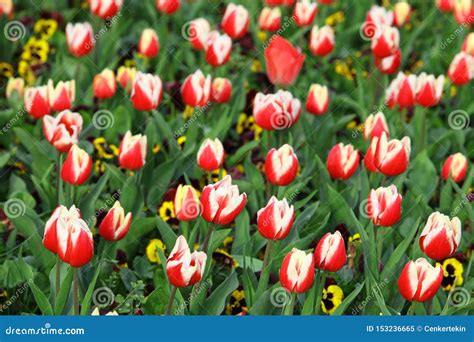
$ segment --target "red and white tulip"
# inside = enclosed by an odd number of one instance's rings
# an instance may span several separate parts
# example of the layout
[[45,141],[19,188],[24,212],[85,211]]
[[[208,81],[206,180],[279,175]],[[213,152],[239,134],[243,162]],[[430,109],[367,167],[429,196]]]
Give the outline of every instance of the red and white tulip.
[[181,0],[156,0],[156,6],[159,11],[166,14],[170,15],[178,11],[181,5]]
[[181,221],[187,221],[196,219],[199,215],[201,211],[199,197],[196,190],[192,186],[188,185],[182,185],[180,184],[177,189],[174,200],[174,209],[176,218]]
[[463,85],[469,83],[474,76],[474,57],[462,51],[456,55],[450,65],[448,71],[448,76],[452,83],[456,85]]
[[293,97],[291,93],[287,91],[280,90],[274,94],[269,94],[257,93],[254,100],[253,107],[253,115],[257,125],[266,130],[279,130],[291,127],[298,121],[301,113],[301,102],[297,99]]
[[95,75],[93,82],[93,93],[95,98],[101,99],[105,99],[110,98],[114,96],[116,91],[116,85],[115,76],[113,71],[109,69],[104,69],[100,74]]
[[380,137],[384,131],[389,137],[389,128],[384,115],[382,112],[379,112],[375,114],[370,114],[367,118],[364,124],[364,140],[370,140],[376,137]]
[[184,81],[181,88],[181,94],[184,102],[188,105],[194,107],[203,107],[207,105],[209,101],[210,97],[211,87],[211,79],[210,75],[205,76],[199,68],[197,71],[187,77]]
[[152,28],[148,28],[142,31],[138,44],[138,52],[143,56],[149,58],[153,58],[157,56],[159,52],[160,48],[159,38],[155,30],[151,29]]
[[317,3],[310,0],[299,0],[295,5],[293,15],[296,25],[300,27],[308,26],[312,24],[317,13]]
[[274,32],[280,29],[281,25],[281,12],[280,8],[276,7],[274,8],[264,7],[260,13],[259,20],[259,27],[261,30],[266,31]]
[[420,105],[426,107],[430,107],[434,106],[438,104],[441,98],[443,93],[444,79],[445,79],[443,75],[438,76],[436,79],[434,75],[428,75],[424,72],[417,76],[416,93],[416,102]]
[[265,172],[266,178],[271,184],[279,186],[285,186],[293,182],[296,177],[298,171],[299,165],[298,159],[291,146],[286,144],[277,149],[273,148],[267,154],[265,162]]
[[53,111],[61,111],[71,109],[73,103],[75,98],[75,80],[67,81],[66,82],[62,81],[58,82],[55,88],[51,79],[48,82],[48,97],[50,106]]
[[338,143],[331,149],[328,155],[327,160],[327,169],[330,176],[334,179],[346,180],[353,176],[357,169],[359,165],[360,157],[358,150],[354,148],[352,144],[345,145],[342,143]]
[[193,47],[198,50],[201,50],[205,48],[211,29],[209,22],[203,18],[198,18],[193,20],[186,26],[182,29],[185,31],[186,39],[188,39]]
[[409,21],[411,12],[411,7],[409,3],[405,1],[399,1],[394,5],[393,10],[394,22],[393,24],[398,27],[402,27],[403,25]]
[[429,300],[434,297],[442,282],[443,278],[443,271],[441,265],[434,267],[424,258],[420,258],[415,261],[410,260],[404,267],[398,280],[398,287],[401,294],[406,300],[411,301],[424,302]]
[[311,31],[310,35],[309,48],[312,54],[318,56],[325,56],[333,51],[335,44],[335,39],[334,30],[330,26],[326,25],[320,28],[318,26],[314,26]]
[[119,147],[119,154],[118,158],[120,166],[126,169],[133,170],[139,169],[144,166],[146,161],[147,149],[147,136],[142,134],[132,135],[130,131],[127,131],[122,140]]
[[399,194],[395,185],[391,185],[388,187],[380,187],[376,190],[372,189],[369,194],[367,208],[369,217],[372,221],[374,225],[386,227],[392,226],[400,220],[402,209],[402,196]]
[[387,176],[395,176],[405,172],[408,166],[411,149],[410,137],[405,137],[400,140],[395,139],[389,140],[385,132],[379,137],[374,137],[364,159],[365,167],[371,172],[380,172]]
[[132,217],[132,213],[128,212],[125,216],[125,212],[119,201],[116,201],[113,206],[108,212],[102,221],[99,226],[99,233],[105,240],[112,241],[118,241],[124,238],[128,232],[131,225]]
[[265,238],[271,240],[282,240],[288,235],[292,227],[294,220],[294,209],[293,205],[290,206],[285,198],[279,202],[276,197],[272,196],[267,205],[257,212],[257,224],[259,233]]
[[309,90],[308,95],[306,102],[306,110],[310,113],[316,115],[322,115],[326,113],[328,109],[329,105],[329,92],[327,87],[317,84],[312,84]]
[[337,272],[343,267],[347,260],[346,249],[343,237],[339,231],[334,232],[336,233],[326,233],[318,243],[315,249],[314,254],[315,267],[322,270],[330,272]]
[[207,63],[215,67],[221,66],[227,63],[230,57],[232,49],[232,41],[230,37],[226,34],[220,34],[216,31],[214,31],[209,34],[205,49],[205,58]]
[[83,23],[68,23],[66,27],[66,37],[68,49],[71,54],[77,57],[81,57],[88,54],[94,47],[95,41],[93,30],[91,24],[87,22]]
[[456,252],[461,240],[461,222],[458,217],[449,218],[449,216],[437,212],[433,212],[429,217],[420,237],[419,244],[422,251],[430,258],[439,261],[451,257]]
[[400,38],[398,29],[394,27],[382,27],[380,34],[373,37],[371,43],[371,48],[373,53],[375,57],[379,58],[383,58],[394,54],[399,48]]
[[375,58],[375,63],[378,70],[383,74],[392,74],[396,72],[399,68],[401,63],[401,51],[399,48],[395,53],[386,57],[382,58]]
[[213,171],[219,169],[223,165],[224,161],[224,148],[220,140],[216,137],[214,140],[207,138],[201,145],[197,154],[197,163],[200,168],[206,171]]
[[90,8],[92,14],[99,17],[103,19],[109,19],[116,15],[120,10],[123,4],[123,0],[89,0]]
[[226,103],[230,100],[232,92],[232,85],[229,79],[225,78],[217,77],[219,78],[215,78],[212,82],[211,89],[211,98],[212,102],[219,103]]
[[315,273],[314,268],[314,260],[311,253],[307,254],[303,251],[293,248],[292,251],[287,254],[284,259],[279,273],[281,285],[290,292],[295,293],[303,293],[309,290],[313,285]]
[[51,109],[49,104],[48,91],[48,86],[39,86],[37,87],[31,87],[26,88],[24,96],[24,105],[27,112],[34,118],[38,119],[50,114]]
[[243,37],[247,33],[250,23],[248,10],[244,6],[231,3],[227,5],[221,24],[223,31],[229,36],[233,39],[239,39]]
[[163,91],[163,87],[161,79],[156,75],[139,72],[136,75],[132,86],[131,97],[132,104],[135,109],[143,111],[149,111],[157,108],[162,99]]
[[463,181],[467,173],[468,165],[468,160],[463,154],[459,153],[451,154],[444,163],[442,168],[441,175],[444,180],[451,178],[454,182],[459,183]]
[[130,91],[134,82],[135,77],[136,73],[136,68],[127,67],[125,66],[120,66],[117,71],[117,75],[116,79],[122,88],[128,91]]
[[89,177],[92,169],[92,158],[88,155],[86,151],[80,148],[76,145],[73,145],[69,150],[69,151],[61,170],[61,178],[67,183],[75,185],[80,185],[84,183]]
[[44,116],[43,121],[43,130],[46,140],[60,152],[68,152],[73,145],[78,143],[80,133],[82,129],[83,123],[82,117],[79,113],[75,113],[67,110],[61,112],[55,117],[48,115]]

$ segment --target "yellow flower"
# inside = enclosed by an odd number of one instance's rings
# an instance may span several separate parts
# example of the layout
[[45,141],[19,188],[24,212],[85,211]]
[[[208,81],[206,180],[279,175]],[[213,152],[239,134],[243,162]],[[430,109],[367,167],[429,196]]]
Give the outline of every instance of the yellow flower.
[[161,261],[158,255],[158,249],[165,253],[166,249],[166,247],[161,239],[152,239],[146,248],[146,253],[147,257],[150,262],[155,263],[161,264]]
[[361,239],[360,234],[358,233],[355,234],[349,237],[349,243],[356,242],[356,241],[360,241]]
[[111,144],[107,144],[106,139],[103,137],[99,137],[95,139],[94,138],[93,145],[100,159],[111,159],[118,155],[119,154],[119,150],[115,145]]
[[340,11],[339,11],[335,13],[326,18],[325,23],[326,25],[330,26],[334,26],[339,23],[344,21],[345,20],[345,16],[344,12]]
[[321,302],[321,307],[324,313],[328,314],[332,314],[341,303],[344,297],[344,293],[340,287],[336,285],[331,285],[323,289],[323,294]]
[[232,292],[229,302],[226,307],[226,314],[229,315],[237,315],[247,311],[245,299],[245,294],[244,290],[241,290],[237,289]]
[[233,258],[231,254],[229,254],[226,250],[221,248],[217,248],[213,253],[213,257],[219,261],[219,260],[223,263],[232,267],[233,268],[237,268],[239,265],[237,261]]
[[463,282],[463,264],[455,258],[449,258],[444,260],[443,264],[438,263],[436,264],[441,266],[443,270],[443,277],[442,284],[443,290],[448,291],[452,289],[453,287],[462,286]]
[[155,154],[159,153],[160,149],[161,151],[161,146],[159,144],[155,144],[152,149],[153,154]]
[[262,42],[265,42],[267,39],[267,33],[264,31],[259,31],[257,34],[258,39]]
[[34,62],[35,64],[39,62],[43,63],[47,61],[48,57],[48,54],[50,50],[49,43],[43,39],[39,39],[35,37],[31,37],[25,45],[21,58],[25,60]]
[[185,109],[182,114],[184,119],[188,119],[191,118],[194,112],[194,107],[187,105],[186,105]]
[[455,97],[457,94],[457,87],[455,86],[451,86],[450,89],[450,95],[451,97]]
[[255,73],[258,72],[260,72],[262,70],[262,66],[260,60],[256,59],[252,62],[251,69],[251,71]]
[[171,218],[175,218],[174,208],[174,204],[173,201],[164,201],[160,207],[159,210],[159,215],[162,219],[162,220],[166,222],[170,220]]
[[254,138],[255,140],[259,140],[262,132],[263,130],[262,128],[255,124],[255,121],[253,116],[249,116],[245,113],[241,113],[238,119],[236,126],[236,132],[240,135],[241,135],[246,131],[250,131],[254,133]]
[[40,38],[47,40],[51,38],[56,31],[58,26],[58,23],[53,19],[40,19],[35,23],[34,27],[34,31],[42,37]]
[[100,160],[96,160],[94,163],[94,168],[95,172],[101,174],[105,172],[105,167],[104,163]]
[[186,136],[183,135],[183,136],[178,137],[177,142],[178,146],[180,146],[182,148],[186,141]]
[[11,64],[4,62],[0,62],[0,76],[6,76],[4,77],[9,78],[13,77],[13,68]]
[[125,60],[123,64],[125,67],[132,68],[136,67],[136,64],[135,60],[131,59],[126,59],[128,60]]

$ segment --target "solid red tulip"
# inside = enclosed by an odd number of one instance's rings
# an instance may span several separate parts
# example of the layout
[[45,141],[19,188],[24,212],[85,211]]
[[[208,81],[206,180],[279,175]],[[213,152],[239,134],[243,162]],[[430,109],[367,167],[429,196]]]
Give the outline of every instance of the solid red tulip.
[[279,90],[276,94],[269,94],[257,93],[254,100],[253,107],[253,116],[257,125],[266,130],[280,130],[292,127],[299,119],[301,112],[301,102],[297,99],[288,91]]
[[142,111],[149,111],[157,108],[162,99],[163,91],[162,81],[159,77],[155,75],[138,72],[136,75],[132,86],[131,97],[132,104],[135,109]]
[[112,241],[118,241],[124,238],[128,232],[131,224],[132,218],[132,213],[128,212],[125,216],[125,212],[119,201],[116,201],[113,206],[108,212],[102,221],[99,226],[99,233],[105,240]]
[[38,119],[50,113],[51,109],[50,108],[48,96],[48,86],[39,86],[25,89],[24,100],[24,105],[27,112],[34,118]]
[[75,23],[77,24],[68,23],[66,27],[66,37],[68,49],[71,54],[77,57],[81,57],[88,54],[94,48],[95,40],[93,30],[91,25],[87,22],[83,23]]
[[265,172],[266,178],[271,184],[279,186],[285,186],[293,182],[297,174],[299,166],[298,159],[291,146],[286,144],[277,149],[274,148],[269,151],[266,157],[265,164]]
[[444,79],[445,79],[443,75],[438,76],[436,79],[434,75],[428,75],[424,72],[417,76],[416,93],[416,100],[419,105],[426,107],[430,107],[434,106],[438,104],[441,98],[443,93]]
[[214,140],[207,138],[202,143],[197,154],[197,163],[200,168],[206,171],[213,171],[219,169],[223,165],[224,161],[224,148],[220,140],[216,137]]
[[337,272],[343,267],[347,260],[346,249],[343,237],[339,231],[334,232],[336,233],[326,233],[318,243],[315,249],[314,254],[315,267],[322,270],[330,272]]
[[308,26],[312,24],[317,13],[317,3],[310,0],[299,0],[296,4],[294,8],[293,16],[296,24],[299,28],[300,27]]
[[429,300],[434,297],[442,282],[443,278],[443,271],[441,265],[435,267],[431,266],[427,260],[423,258],[420,258],[415,261],[410,260],[404,267],[398,280],[398,285],[400,293],[406,300],[411,301],[424,302]]
[[458,217],[454,216],[451,220],[449,217],[438,212],[434,212],[429,217],[420,237],[419,244],[422,251],[430,258],[439,261],[451,257],[456,251],[460,243],[462,233],[461,226],[461,222]]
[[250,23],[248,10],[244,6],[231,3],[227,5],[221,24],[223,31],[229,36],[234,39],[239,39],[243,37],[247,33]]
[[119,151],[119,162],[120,166],[126,169],[133,170],[139,169],[144,166],[146,161],[147,149],[147,136],[142,134],[132,135],[130,131],[127,131],[120,144]]
[[76,145],[73,145],[69,150],[69,151],[61,170],[61,178],[67,183],[75,185],[80,185],[84,183],[89,177],[91,172],[92,166],[92,158],[88,155],[86,151],[80,148]]
[[184,102],[188,105],[194,107],[203,107],[207,106],[209,101],[211,89],[211,79],[210,75],[205,76],[199,68],[197,71],[187,77],[184,81],[181,88],[181,94]]
[[353,145],[351,144],[344,145],[343,143],[338,143],[331,149],[328,155],[327,160],[327,169],[330,176],[334,179],[346,180],[350,178],[356,171],[359,165],[360,158],[358,150],[354,149]]
[[116,85],[115,76],[113,71],[109,69],[104,69],[100,74],[95,75],[93,82],[93,89],[94,97],[101,99],[105,99],[110,98],[114,96],[116,91]]
[[463,85],[469,83],[474,76],[474,57],[462,51],[456,55],[450,65],[448,71],[448,75],[452,83],[456,85]]
[[168,258],[166,266],[166,270],[169,282],[176,287],[184,287],[193,285],[199,282],[204,274],[207,257],[206,253],[201,251],[195,251],[191,253],[187,241],[181,234],[177,239],[174,247]]
[[411,149],[410,137],[405,137],[401,140],[393,139],[389,141],[387,135],[384,131],[380,137],[381,138],[374,137],[364,159],[365,166],[369,171],[374,172],[378,171],[387,176],[395,176],[405,172],[408,166]]
[[75,98],[75,80],[67,81],[61,81],[57,83],[55,88],[51,79],[48,82],[48,97],[50,106],[53,111],[63,111],[71,108]]
[[327,86],[322,86],[318,84],[312,84],[309,91],[306,103],[306,110],[310,113],[316,115],[322,115],[326,113],[328,109],[329,103],[329,92]]
[[286,86],[293,84],[301,70],[306,56],[298,49],[293,47],[291,43],[278,35],[275,36],[273,36],[268,46],[265,48],[264,53],[267,75],[272,84]]
[[156,0],[156,6],[159,11],[166,14],[170,15],[178,11],[181,5],[181,0]]
[[293,205],[290,206],[285,198],[279,202],[276,197],[272,196],[267,205],[257,212],[257,224],[259,233],[265,238],[271,240],[282,240],[288,235],[292,227],[294,220],[294,209]]
[[196,190],[192,186],[188,185],[182,185],[180,184],[177,189],[174,200],[174,209],[176,218],[181,221],[187,221],[196,219],[199,215],[201,210],[200,205],[200,201]]
[[364,124],[364,140],[370,140],[376,137],[380,137],[384,131],[389,137],[389,128],[384,115],[382,112],[379,112],[375,114],[370,114],[367,118]]
[[467,173],[468,165],[468,160],[463,154],[459,153],[451,154],[444,163],[442,168],[441,175],[444,180],[451,178],[454,182],[459,183],[463,181]]
[[261,30],[266,31],[274,32],[280,29],[281,25],[281,12],[280,8],[276,7],[274,8],[264,7],[260,13],[259,20],[259,27]]
[[219,78],[215,78],[212,82],[211,89],[211,98],[213,102],[218,103],[225,103],[229,101],[231,96],[232,90],[232,85],[229,79],[225,78],[217,77]]
[[232,177],[228,175],[216,183],[207,185],[203,190],[201,196],[202,216],[206,221],[221,225],[225,225],[231,223],[240,213],[243,209],[247,200],[247,196],[245,193],[239,194],[239,190],[237,185],[232,185]]
[[230,37],[226,34],[220,34],[216,31],[214,31],[209,34],[205,49],[205,58],[207,63],[215,67],[221,66],[227,63],[230,57],[232,49],[232,41]]
[[290,292],[295,293],[304,293],[312,287],[314,280],[315,273],[314,270],[314,260],[311,253],[307,254],[303,251],[293,248],[285,257],[282,264],[279,275],[281,285]]
[[376,190],[372,189],[369,194],[367,207],[368,211],[368,217],[372,220],[373,224],[378,226],[389,227],[395,224],[400,220],[402,208],[402,196],[399,194],[395,185],[391,185],[388,187],[380,187]]
[[43,121],[43,130],[46,140],[60,152],[68,152],[73,145],[78,143],[79,137],[83,124],[82,116],[78,113],[74,113],[68,110],[64,110],[55,117],[48,115],[44,116]]
[[318,56],[325,56],[332,52],[335,46],[335,37],[333,29],[330,26],[326,25],[320,28],[318,26],[314,26],[311,31],[309,41],[309,48],[312,54]]
[[139,40],[138,47],[138,52],[142,55],[148,58],[153,58],[157,56],[159,52],[160,46],[159,39],[156,31],[150,28],[146,28],[142,33]]
[[91,13],[94,15],[99,17],[103,19],[109,19],[116,15],[120,10],[123,4],[123,0],[89,0]]

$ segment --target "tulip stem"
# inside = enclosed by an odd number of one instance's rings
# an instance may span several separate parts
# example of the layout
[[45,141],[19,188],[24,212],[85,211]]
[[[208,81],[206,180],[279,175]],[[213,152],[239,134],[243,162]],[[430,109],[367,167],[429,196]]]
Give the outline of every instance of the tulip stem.
[[268,240],[265,251],[264,258],[261,271],[260,273],[260,277],[258,287],[256,293],[256,298],[259,298],[261,294],[265,291],[268,284],[270,273],[269,267],[274,241],[270,240]]
[[202,252],[203,250],[206,254],[207,252],[207,251],[210,239],[211,236],[213,231],[213,227],[212,223],[208,223],[208,229],[206,233],[205,239],[202,248]]
[[62,191],[63,191],[62,186],[61,172],[63,161],[63,157],[61,152],[58,152],[58,159],[57,163],[58,163],[57,182],[57,204],[58,206],[62,204],[61,203]]
[[55,292],[55,302],[57,301],[58,293],[59,295],[60,283],[60,275],[61,261],[59,257],[60,256],[57,256],[56,267],[56,272],[55,287],[56,291]]
[[382,256],[384,237],[384,229],[383,227],[379,227],[379,228],[377,231],[377,238],[378,242],[377,251],[377,269],[380,269],[382,262]]
[[289,301],[285,307],[282,315],[289,316],[293,315],[295,303],[296,301],[296,293],[292,293],[290,297]]
[[78,273],[78,269],[75,268],[73,272],[74,276],[73,277],[73,299],[74,315],[79,315],[79,300],[78,296],[79,284]]
[[408,310],[406,315],[409,316],[415,315],[415,304],[416,302],[414,301],[412,302],[411,303],[411,304]]
[[426,311],[428,316],[432,315],[433,307],[433,300],[431,299],[426,302]]
[[169,316],[173,315],[172,310],[177,290],[177,287],[173,286],[171,286],[171,290],[168,304],[167,305],[165,315]]
[[322,270],[321,269],[318,273],[318,280],[319,284],[318,285],[315,309],[315,315],[319,315],[321,304],[322,295],[326,280],[326,272],[325,272]]

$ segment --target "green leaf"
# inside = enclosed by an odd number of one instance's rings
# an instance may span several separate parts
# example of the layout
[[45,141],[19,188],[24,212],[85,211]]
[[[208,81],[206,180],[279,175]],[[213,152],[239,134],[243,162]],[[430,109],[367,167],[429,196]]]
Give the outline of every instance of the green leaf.
[[348,295],[336,309],[336,310],[331,314],[335,316],[344,314],[346,310],[350,305],[356,298],[363,288],[365,282],[361,282],[363,283],[357,285],[355,289]]
[[[59,293],[58,294],[54,308],[54,311],[56,315],[62,315],[63,313],[64,307],[68,297],[73,279],[74,269],[73,267],[69,267],[69,269],[64,279],[62,280]],[[58,266],[57,264],[56,267]]]
[[30,282],[30,287],[31,289],[36,302],[41,311],[43,315],[51,316],[54,314],[53,311],[52,307],[47,297],[41,290],[38,286],[33,283],[35,282]]
[[236,290],[239,284],[238,280],[237,275],[233,270],[231,275],[226,278],[212,293],[208,298],[205,303],[205,312],[202,314],[211,315],[220,315],[224,309],[227,298],[234,290]]
[[90,283],[82,301],[80,315],[83,316],[85,315],[89,315],[90,308],[91,304],[91,300],[99,274],[101,269],[100,265],[95,266],[97,267],[93,277]]

